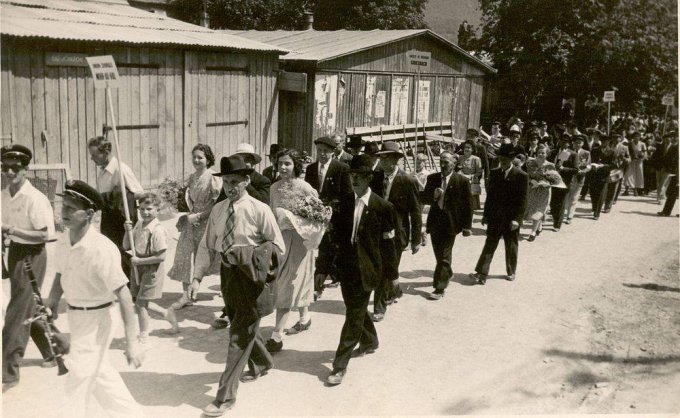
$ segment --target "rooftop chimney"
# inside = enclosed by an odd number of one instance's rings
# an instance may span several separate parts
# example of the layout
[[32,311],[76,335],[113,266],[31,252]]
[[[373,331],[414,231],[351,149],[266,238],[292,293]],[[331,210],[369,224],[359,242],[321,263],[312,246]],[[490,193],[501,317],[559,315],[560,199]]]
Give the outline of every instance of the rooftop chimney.
[[304,29],[307,30],[313,30],[314,17],[314,13],[310,11],[304,11],[306,28]]

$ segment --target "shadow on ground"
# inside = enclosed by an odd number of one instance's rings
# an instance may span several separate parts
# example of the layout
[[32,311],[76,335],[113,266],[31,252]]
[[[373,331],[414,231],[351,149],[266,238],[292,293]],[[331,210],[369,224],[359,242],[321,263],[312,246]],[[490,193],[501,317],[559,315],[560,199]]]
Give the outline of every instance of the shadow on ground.
[[622,357],[605,353],[603,354],[583,353],[554,349],[550,349],[543,352],[548,356],[553,356],[565,358],[573,360],[582,360],[597,363],[615,363],[641,365],[665,365],[675,363],[680,363],[680,355],[652,356]]
[[623,283],[623,286],[631,288],[639,288],[648,290],[659,291],[677,292],[680,293],[680,288],[661,285],[653,283],[636,284],[628,283]]
[[213,401],[213,397],[206,395],[220,378],[220,373],[203,373],[182,375],[182,374],[145,372],[121,372],[123,380],[137,402],[145,406],[179,406],[186,404],[201,409]]
[[335,351],[328,350],[322,351],[309,351],[287,350],[285,349],[274,356],[274,369],[281,372],[302,373],[317,377],[320,381],[324,382],[331,370],[324,364],[333,362]]

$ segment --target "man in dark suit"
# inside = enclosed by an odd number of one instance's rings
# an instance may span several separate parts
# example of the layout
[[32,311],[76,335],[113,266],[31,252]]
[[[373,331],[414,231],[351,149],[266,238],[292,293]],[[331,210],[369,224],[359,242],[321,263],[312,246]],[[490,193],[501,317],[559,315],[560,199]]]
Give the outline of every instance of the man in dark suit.
[[[253,170],[249,175],[250,181],[246,188],[249,195],[263,203],[269,205],[269,197],[271,181],[267,178]],[[246,143],[242,143],[237,146],[237,151],[231,156],[241,156],[248,168],[252,169],[254,165],[259,164],[261,160],[261,156],[255,153],[255,148],[250,144]],[[216,329],[223,329],[230,326],[230,318],[233,318],[233,310],[230,312],[228,307],[224,306],[221,315],[212,322],[212,327]],[[227,197],[223,188],[218,197],[217,202],[225,201]]]
[[456,235],[462,231],[464,237],[470,236],[473,213],[473,207],[470,182],[466,177],[453,171],[456,164],[457,156],[445,151],[440,156],[441,173],[429,174],[422,197],[424,203],[430,205],[426,228],[430,235],[436,260],[436,265],[433,277],[433,284],[434,290],[429,297],[433,300],[438,300],[443,297],[449,281],[453,275],[452,268],[452,251]]
[[380,157],[378,154],[379,150],[379,146],[377,142],[373,141],[374,142],[367,142],[364,146],[364,154],[369,156],[372,165],[373,173],[373,178],[370,185],[372,192],[378,194],[380,197],[384,197],[384,184],[385,174],[380,164]]
[[[368,312],[368,305],[371,293],[376,287],[385,270],[396,269],[396,256],[394,246],[393,206],[372,192],[369,186],[373,175],[373,169],[370,157],[366,155],[354,156],[350,166],[351,183],[354,192],[343,197],[331,220],[333,240],[339,248],[343,248],[343,262],[336,265],[336,274],[340,281],[343,298],[346,307],[345,320],[340,336],[340,340],[333,363],[333,369],[327,380],[328,385],[337,385],[342,383],[350,358],[372,353],[379,347],[377,332]],[[359,348],[352,354],[358,343]]]
[[[417,253],[421,245],[422,215],[422,206],[419,201],[418,187],[415,179],[398,167],[399,161],[404,156],[396,142],[384,142],[380,151],[376,153],[380,156],[380,163],[385,175],[384,181],[385,199],[395,207],[395,234],[394,243],[396,250],[397,263],[396,267],[398,268],[402,253],[407,247],[410,241],[412,254]],[[387,305],[403,295],[399,285],[399,271],[384,270],[383,283],[376,288],[374,299],[374,312],[373,321],[378,322],[384,318]]]
[[670,216],[672,212],[675,202],[678,197],[678,154],[679,150],[678,145],[678,136],[677,132],[673,131],[667,134],[666,136],[670,141],[663,155],[662,163],[664,172],[670,177],[670,179],[666,194],[666,201],[663,210],[657,214],[660,216]]
[[[319,193],[319,197],[326,205],[330,205],[335,210],[341,197],[351,192],[348,170],[347,164],[333,158],[335,147],[335,143],[331,137],[320,137],[314,141],[317,153],[317,162],[309,165],[305,173],[305,180]],[[331,273],[336,254],[336,250],[331,243],[329,234],[326,232],[319,246],[316,262],[314,290],[317,299],[323,291],[325,278]]]
[[514,280],[517,264],[518,252],[519,230],[527,204],[527,197],[529,181],[527,173],[518,168],[513,166],[512,161],[515,154],[512,144],[502,144],[499,150],[500,167],[492,170],[482,220],[482,225],[487,225],[486,240],[485,244],[475,269],[476,273],[471,273],[470,277],[476,280],[478,284],[485,284],[493,256],[502,236],[505,245],[506,279],[510,281]]
[[274,183],[278,178],[277,155],[281,148],[278,144],[271,144],[270,147],[268,157],[271,165],[265,168],[262,174],[269,179],[270,183]]
[[565,204],[565,200],[569,191],[568,186],[572,182],[572,177],[578,173],[578,155],[570,148],[572,137],[568,135],[562,135],[558,144],[558,148],[552,151],[549,158],[549,162],[553,162],[567,188],[553,187],[551,191],[550,208],[553,220],[553,227],[556,232],[560,231],[564,216]]
[[345,150],[345,136],[339,133],[336,133],[331,137],[335,144],[334,154],[333,158],[347,164],[352,160],[353,155],[349,153]]

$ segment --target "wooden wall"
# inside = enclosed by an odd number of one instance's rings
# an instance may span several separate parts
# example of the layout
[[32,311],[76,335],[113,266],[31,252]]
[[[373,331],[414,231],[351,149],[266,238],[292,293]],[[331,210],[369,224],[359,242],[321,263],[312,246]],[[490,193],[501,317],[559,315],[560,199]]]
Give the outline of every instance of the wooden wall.
[[239,142],[250,142],[263,157],[271,142],[276,140],[278,121],[276,80],[277,56],[273,54],[258,54],[112,46],[94,48],[94,44],[69,42],[34,42],[2,37],[2,51],[0,132],[3,146],[11,141],[29,146],[34,152],[34,163],[64,163],[69,165],[73,177],[95,185],[95,167],[87,152],[87,139],[102,134],[103,125],[112,125],[104,90],[95,89],[87,67],[46,65],[45,57],[48,52],[82,53],[89,55],[114,55],[121,78],[121,88],[111,91],[117,125],[133,125],[139,128],[119,131],[122,159],[132,168],[144,187],[154,188],[167,176],[182,178],[192,171],[189,152],[196,143],[209,143],[218,158],[231,153]]

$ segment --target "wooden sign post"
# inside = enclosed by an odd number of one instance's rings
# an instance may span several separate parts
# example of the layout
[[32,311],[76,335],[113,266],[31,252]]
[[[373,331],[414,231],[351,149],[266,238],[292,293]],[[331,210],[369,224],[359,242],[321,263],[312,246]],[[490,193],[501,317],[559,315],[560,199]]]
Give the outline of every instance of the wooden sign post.
[[[425,70],[429,69],[431,60],[431,52],[412,50],[407,55],[411,69],[416,71],[416,84],[414,106],[415,107],[414,112],[415,134],[414,142],[416,146],[415,151],[413,156],[414,160],[414,166],[417,173],[418,169],[417,156],[418,143],[417,139],[418,135],[418,115],[419,111],[418,107],[419,103],[419,86],[421,70]],[[425,145],[427,148],[427,144],[425,141]]]
[[615,91],[605,91],[604,94],[603,101],[607,103],[608,107],[607,128],[607,135],[611,134],[610,133],[611,115],[610,116],[611,110],[611,102],[615,102]]
[[[117,127],[111,95],[111,88],[119,88],[120,84],[120,79],[115,62],[112,56],[107,56],[87,57],[86,59],[91,71],[95,88],[104,88],[106,92],[107,100],[111,118],[111,125],[114,139],[113,144],[114,152],[118,162],[118,170],[125,218],[127,222],[130,222],[130,216],[128,203],[126,193],[125,179],[122,172],[121,167],[122,162],[117,131]],[[133,233],[128,233],[132,256],[136,256]],[[136,283],[139,284],[139,279],[137,267],[133,265],[134,276]]]

